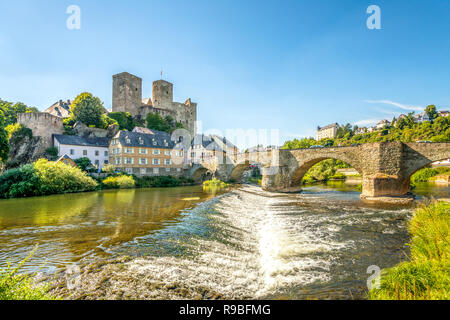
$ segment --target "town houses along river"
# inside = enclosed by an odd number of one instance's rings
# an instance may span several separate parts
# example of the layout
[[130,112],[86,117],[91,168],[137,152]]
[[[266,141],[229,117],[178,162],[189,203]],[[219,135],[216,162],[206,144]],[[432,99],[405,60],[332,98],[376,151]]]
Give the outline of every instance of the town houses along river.
[[[368,266],[391,267],[406,258],[408,235],[406,227],[413,208],[363,204],[358,190],[344,184],[330,186],[322,185],[307,187],[299,194],[279,194],[262,191],[259,187],[250,185],[236,186],[218,193],[204,192],[201,186],[163,189],[139,189],[59,195],[37,198],[0,200],[0,261],[3,267],[8,261],[15,265],[24,258],[38,244],[37,250],[24,267],[27,272],[38,272],[39,277],[57,283],[55,292],[74,298],[139,299],[196,298],[228,298],[245,299],[256,298],[295,299],[316,298],[357,299],[365,296]],[[416,188],[419,198],[426,196],[449,196],[449,187],[423,185]]]

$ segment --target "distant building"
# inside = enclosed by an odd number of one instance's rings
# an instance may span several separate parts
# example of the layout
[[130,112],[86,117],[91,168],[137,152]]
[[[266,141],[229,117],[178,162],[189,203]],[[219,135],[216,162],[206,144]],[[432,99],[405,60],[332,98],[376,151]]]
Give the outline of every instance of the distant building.
[[446,117],[450,115],[450,112],[448,111],[439,111],[438,114],[439,117]]
[[192,142],[190,153],[191,163],[201,163],[205,161],[209,161],[215,157],[222,157],[235,155],[239,152],[238,148],[225,138],[215,135],[210,135],[196,134]]
[[100,171],[104,165],[109,164],[109,154],[108,147],[110,142],[110,138],[84,138],[79,136],[61,135],[54,134],[53,137],[54,141],[54,145],[58,150],[58,156],[62,157],[67,154],[73,160],[86,157],[90,159],[91,163]]
[[381,129],[385,127],[385,126],[389,126],[390,124],[391,123],[387,120],[385,119],[381,121],[377,124],[376,128],[379,129]]
[[415,114],[413,117],[414,121],[420,123],[427,121],[430,121],[430,119],[426,113],[421,113],[419,114]]
[[60,100],[59,101],[55,103],[44,111],[45,112],[61,118],[66,118],[70,117],[70,109],[71,101],[69,100],[66,101]]
[[154,134],[154,132],[150,129],[143,127],[135,127],[132,131],[132,132],[139,133],[150,134]]
[[317,132],[316,134],[317,140],[321,140],[326,138],[333,139],[336,137],[337,130],[339,127],[338,123],[334,123],[323,127],[319,127],[317,128]]
[[368,129],[366,128],[368,127],[362,127],[358,128],[355,132],[355,134],[362,134],[366,133]]
[[117,170],[123,171],[129,174],[133,174],[137,176],[181,176],[184,160],[184,151],[175,149],[175,142],[171,140],[171,134],[155,130],[151,130],[153,134],[134,132],[120,131],[113,137],[109,146],[110,163],[115,166]]

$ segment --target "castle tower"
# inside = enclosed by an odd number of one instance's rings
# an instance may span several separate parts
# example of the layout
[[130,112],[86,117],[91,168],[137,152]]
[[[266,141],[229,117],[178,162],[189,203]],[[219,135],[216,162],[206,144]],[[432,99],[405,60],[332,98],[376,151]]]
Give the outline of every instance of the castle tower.
[[166,109],[171,110],[173,101],[173,84],[169,82],[162,80],[158,80],[153,82],[152,89],[152,97],[153,107],[162,109]]
[[142,79],[127,72],[122,72],[124,73],[117,74],[113,76],[113,88],[112,111],[115,112],[129,112],[133,116],[139,115],[139,108],[142,104]]

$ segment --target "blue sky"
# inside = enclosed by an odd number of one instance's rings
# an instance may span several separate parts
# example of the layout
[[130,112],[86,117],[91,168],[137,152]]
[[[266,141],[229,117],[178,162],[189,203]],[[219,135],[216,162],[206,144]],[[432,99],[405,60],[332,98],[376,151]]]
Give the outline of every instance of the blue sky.
[[[126,70],[143,78],[144,97],[151,97],[151,82],[160,78],[160,69],[164,69],[164,79],[174,83],[174,100],[183,102],[189,97],[198,103],[198,116],[205,129],[280,129],[281,141],[297,137],[314,135],[316,127],[334,122],[366,124],[433,104],[440,109],[449,109],[450,103],[450,0],[414,1],[311,0],[307,1],[232,1],[228,0],[190,1],[99,1],[62,1],[10,1],[0,0],[0,98],[10,101],[20,101],[43,110],[59,99],[71,99],[81,92],[88,91],[101,98],[107,108],[111,107],[112,75]],[[81,8],[81,30],[66,29],[67,7],[73,3]],[[381,8],[381,30],[368,30],[366,8],[373,3]]]

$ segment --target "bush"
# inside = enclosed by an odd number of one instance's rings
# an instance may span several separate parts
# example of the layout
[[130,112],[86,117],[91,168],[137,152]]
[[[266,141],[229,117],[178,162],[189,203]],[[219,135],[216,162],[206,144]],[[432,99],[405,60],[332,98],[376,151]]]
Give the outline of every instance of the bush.
[[213,180],[204,181],[203,184],[204,187],[226,187],[227,185],[226,183],[218,179],[211,179]]
[[0,198],[10,198],[36,196],[53,194],[78,192],[95,190],[97,183],[78,168],[74,168],[61,162],[50,162],[46,159],[41,159],[33,164],[28,164],[16,169],[9,170],[0,176]]
[[147,188],[154,187],[158,188],[171,187],[175,187],[180,185],[181,184],[191,184],[192,180],[190,179],[185,179],[187,178],[180,179],[170,176],[157,176],[153,177],[142,177],[140,178],[136,177],[134,178],[136,182],[136,186],[140,188]]
[[433,180],[434,177],[438,175],[450,173],[450,168],[446,167],[439,167],[437,168],[425,168],[418,171],[411,176],[410,180],[412,185],[413,185],[418,182],[427,182]]
[[0,300],[55,300],[55,297],[48,294],[49,289],[48,285],[34,285],[31,276],[17,274],[25,263],[34,253],[36,249],[29,254],[27,258],[22,261],[16,268],[12,269],[9,263],[6,268],[0,269]]
[[58,156],[58,149],[55,147],[50,147],[45,150],[46,155],[50,157],[52,161],[53,160],[56,160]]
[[135,186],[135,182],[132,176],[124,175],[121,175],[113,177],[113,176],[107,178],[102,181],[103,187],[106,189],[121,189],[132,188]]
[[108,174],[108,175],[112,175],[114,174],[116,170],[114,166],[110,164],[107,164],[109,165],[105,165],[102,169],[102,172]]
[[389,269],[383,270],[379,289],[372,289],[369,293],[369,298],[379,300],[394,299],[398,300],[425,299],[433,299],[446,300],[450,299],[450,276],[449,269],[450,261],[449,257],[450,249],[450,204],[434,202],[428,206],[422,206],[416,210],[409,224],[409,231],[412,237],[410,245],[411,249],[411,257],[409,262],[404,262],[395,267]]

